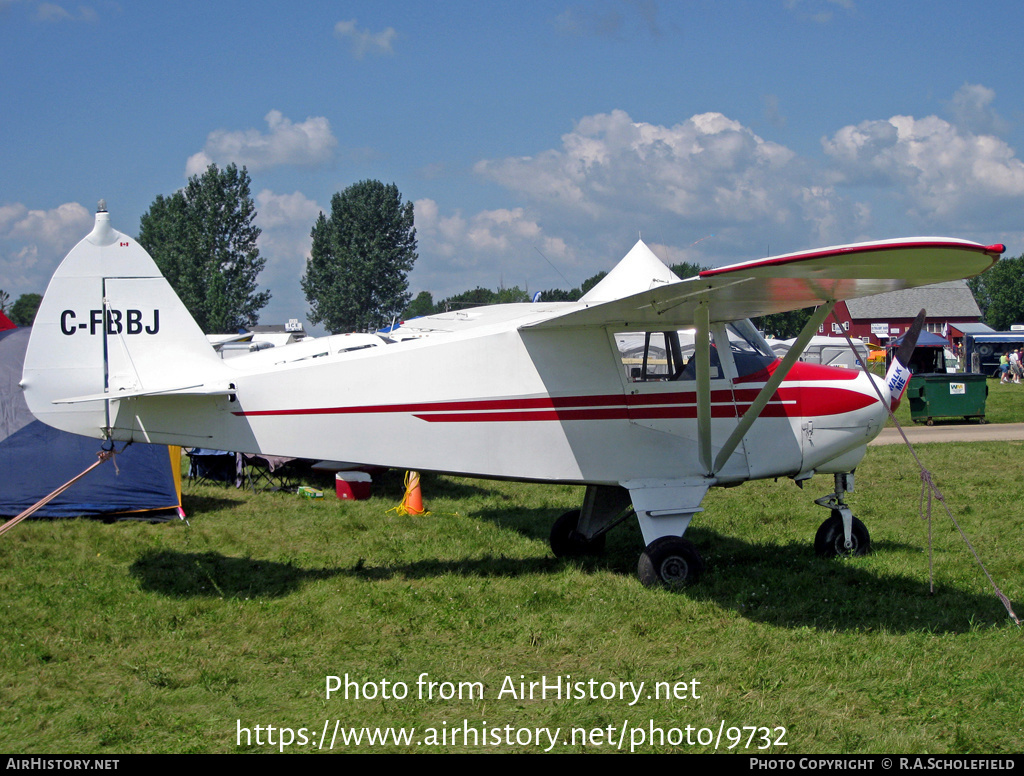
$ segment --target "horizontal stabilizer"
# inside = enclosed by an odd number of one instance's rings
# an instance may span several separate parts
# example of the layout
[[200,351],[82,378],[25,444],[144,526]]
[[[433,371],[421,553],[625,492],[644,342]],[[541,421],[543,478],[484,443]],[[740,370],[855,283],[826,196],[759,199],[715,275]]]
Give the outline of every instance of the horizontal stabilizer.
[[140,390],[127,390],[107,392],[66,398],[54,399],[52,404],[74,404],[99,401],[113,401],[147,396],[217,396],[234,394],[235,390],[231,386],[223,387],[215,387],[203,384],[195,384],[162,389]]

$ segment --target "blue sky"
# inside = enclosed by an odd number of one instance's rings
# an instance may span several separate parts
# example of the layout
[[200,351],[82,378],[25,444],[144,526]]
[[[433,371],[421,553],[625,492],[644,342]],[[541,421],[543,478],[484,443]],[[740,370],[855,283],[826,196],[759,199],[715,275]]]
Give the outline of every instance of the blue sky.
[[61,257],[90,229],[97,199],[106,198],[114,227],[132,236],[155,196],[172,193],[209,162],[248,165],[267,265],[260,282],[274,294],[261,322],[303,318],[308,309],[299,285],[314,220],[335,193],[364,178],[393,182],[415,206],[420,258],[410,277],[411,291],[430,290],[436,299],[476,286],[569,287],[613,265],[641,235],[663,260],[716,265],[845,242],[913,235],[940,235],[1006,244],[1010,255],[1024,254],[1024,83],[1016,50],[1024,32],[1024,6],[1018,2],[878,2],[863,0],[504,2],[144,2],[0,0],[0,288],[12,296],[42,290]]

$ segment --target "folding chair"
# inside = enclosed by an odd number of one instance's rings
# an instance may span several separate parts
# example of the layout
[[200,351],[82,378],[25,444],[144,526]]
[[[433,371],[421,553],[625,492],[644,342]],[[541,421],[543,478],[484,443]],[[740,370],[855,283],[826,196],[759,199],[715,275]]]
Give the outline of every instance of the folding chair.
[[241,454],[244,470],[246,486],[254,491],[270,490],[275,491],[283,490],[293,491],[298,487],[297,474],[293,462],[301,459],[274,456]]
[[238,485],[236,454],[227,451],[197,448],[185,451],[190,461],[188,477],[190,483],[227,486],[231,484]]

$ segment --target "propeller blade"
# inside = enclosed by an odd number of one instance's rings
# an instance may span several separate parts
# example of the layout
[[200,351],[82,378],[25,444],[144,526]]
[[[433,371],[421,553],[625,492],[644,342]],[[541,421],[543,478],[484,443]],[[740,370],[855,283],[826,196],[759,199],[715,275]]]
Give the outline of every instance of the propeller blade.
[[922,309],[904,336],[902,341],[893,358],[885,378],[885,382],[890,391],[890,409],[894,412],[899,405],[911,377],[911,372],[909,366],[912,354],[915,348],[926,319],[926,311]]

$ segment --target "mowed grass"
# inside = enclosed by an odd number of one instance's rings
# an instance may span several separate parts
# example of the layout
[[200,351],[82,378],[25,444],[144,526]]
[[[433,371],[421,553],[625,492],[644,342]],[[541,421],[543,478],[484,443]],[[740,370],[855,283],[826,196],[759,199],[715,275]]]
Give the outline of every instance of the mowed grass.
[[[815,477],[800,491],[791,481],[757,482],[710,493],[689,534],[709,566],[701,582],[681,593],[642,588],[634,574],[642,540],[633,520],[610,533],[604,556],[580,561],[554,559],[546,542],[551,523],[561,512],[579,506],[583,489],[424,476],[427,516],[402,517],[388,510],[402,499],[400,473],[377,478],[374,498],[359,503],[213,488],[186,489],[190,525],[29,520],[0,540],[0,593],[3,609],[0,656],[0,751],[73,753],[277,751],[278,747],[238,741],[237,729],[271,725],[319,735],[325,725],[417,728],[412,744],[334,746],[336,751],[542,751],[535,743],[414,743],[457,727],[562,730],[556,751],[611,751],[624,724],[627,751],[639,728],[692,730],[752,726],[770,728],[774,753],[1018,753],[1024,749],[1024,634],[1012,622],[946,517],[937,507],[933,525],[935,594],[928,591],[927,525],[918,518],[920,476],[901,447],[873,448],[859,469],[850,502],[871,531],[875,552],[861,559],[826,561],[815,558],[810,541],[827,512],[811,502],[832,489],[831,477]],[[1014,493],[1021,443],[919,446],[948,502],[996,580],[1023,615],[1021,553],[1024,507]],[[575,681],[646,683],[641,701],[499,697],[502,684],[568,675]],[[406,699],[325,697],[326,676],[346,676],[361,683],[405,682]],[[483,698],[464,685],[463,699],[418,698],[416,682],[425,673],[438,695],[465,682],[482,683]],[[687,682],[701,697],[647,699],[654,682]],[[644,740],[636,751],[713,751],[713,747]],[[603,731],[586,745],[568,742],[570,728]],[[310,743],[290,751],[318,751]]]

